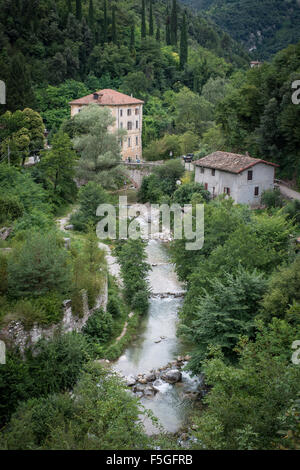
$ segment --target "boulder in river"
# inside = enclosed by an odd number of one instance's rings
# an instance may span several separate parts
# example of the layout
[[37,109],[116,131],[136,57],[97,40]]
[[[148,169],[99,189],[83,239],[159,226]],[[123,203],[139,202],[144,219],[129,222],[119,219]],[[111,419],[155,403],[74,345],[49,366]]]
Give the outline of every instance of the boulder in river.
[[132,375],[128,375],[130,376],[126,377],[126,385],[128,386],[132,386],[136,384],[136,378]]
[[167,382],[172,384],[180,381],[182,376],[181,371],[177,369],[170,369],[172,370],[168,370],[161,375],[161,378]]
[[149,372],[149,373],[145,375],[145,378],[147,382],[152,382],[156,380],[156,374],[153,372]]
[[140,384],[146,384],[148,382],[146,378],[139,378],[138,381]]
[[149,386],[145,387],[144,391],[144,395],[147,397],[153,397],[155,393],[155,391],[153,387]]

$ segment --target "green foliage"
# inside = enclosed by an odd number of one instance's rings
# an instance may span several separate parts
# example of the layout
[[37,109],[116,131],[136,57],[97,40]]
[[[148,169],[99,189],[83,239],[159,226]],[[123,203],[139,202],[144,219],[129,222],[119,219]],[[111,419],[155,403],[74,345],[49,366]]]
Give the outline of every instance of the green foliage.
[[267,190],[262,193],[261,199],[261,203],[267,207],[268,208],[282,207],[282,200],[279,189],[270,189],[272,190]]
[[164,165],[161,165],[155,168],[155,173],[147,177],[144,177],[140,188],[138,192],[138,200],[144,203],[148,202],[157,203],[165,197],[163,196],[171,196],[174,192],[177,187],[176,182],[181,178],[184,173],[184,168],[180,160],[171,160],[167,161]]
[[87,298],[89,309],[94,307],[103,287],[107,275],[105,256],[104,252],[98,248],[98,239],[92,225],[88,225],[88,232],[83,245],[79,250],[73,252],[73,271],[72,294],[71,294],[73,313],[79,316],[83,315],[83,295],[87,294]]
[[297,42],[300,38],[299,31],[300,9],[296,1],[266,0],[263,2],[244,0],[234,0],[230,1],[218,0],[184,0],[184,3],[194,7],[229,34],[236,40],[243,43],[248,47],[255,47],[253,54],[254,58],[265,59],[279,50],[285,47],[289,44]]
[[52,232],[48,233],[44,233],[30,232],[27,236],[23,244],[14,249],[8,260],[8,291],[10,296],[15,298],[26,297],[38,297],[46,294],[50,292],[66,293],[69,289],[70,275],[70,269],[67,252],[61,245],[56,233]]
[[202,196],[204,201],[208,202],[210,198],[210,195],[208,191],[204,189],[203,185],[202,185],[198,183],[187,183],[179,186],[179,187],[174,193],[172,197],[172,200],[176,203],[183,207],[185,203],[186,204],[191,204],[192,202],[192,198],[194,194],[198,194]]
[[83,329],[83,333],[89,337],[93,340],[95,340],[100,343],[104,343],[108,341],[112,334],[112,319],[111,314],[102,310],[96,310],[89,318]]
[[0,296],[3,295],[7,293],[8,283],[7,264],[8,264],[7,257],[4,253],[0,253]]
[[6,423],[20,402],[28,399],[32,397],[38,397],[71,389],[75,384],[88,357],[87,351],[88,347],[84,336],[76,333],[69,333],[64,335],[60,335],[48,341],[42,340],[35,347],[34,354],[28,356],[26,362],[13,352],[8,352],[6,364],[0,368],[0,389],[1,393],[0,414],[0,420],[1,426]]
[[1,160],[5,159],[8,163],[8,156],[10,164],[19,165],[20,163],[24,164],[26,158],[31,154],[35,155],[44,148],[44,125],[41,116],[35,111],[29,108],[26,108],[22,111],[18,110],[13,113],[9,110],[0,117],[0,137],[1,141],[0,152]]
[[78,195],[78,199],[80,206],[78,211],[71,215],[70,219],[70,223],[73,224],[75,229],[81,231],[86,231],[89,223],[95,224],[99,219],[96,215],[97,207],[101,204],[107,203],[109,199],[108,193],[103,189],[101,185],[95,182],[90,181],[89,183],[81,187]]
[[148,307],[149,289],[146,277],[151,268],[146,261],[145,242],[140,239],[135,240],[133,239],[128,239],[125,243],[121,243],[116,247],[116,252],[121,268],[122,277],[124,284],[124,294],[129,303],[132,308],[136,308],[141,313],[145,313]]
[[[17,218],[17,223],[14,227],[15,234],[20,230],[44,226],[48,229],[54,226],[53,222],[50,218],[52,212],[52,208],[47,200],[49,196],[46,190],[39,184],[34,181],[29,172],[18,169],[14,167],[2,164],[0,167],[0,185],[4,200],[4,211],[7,203],[13,203],[15,208],[14,217],[19,213],[21,217]],[[5,217],[4,212],[1,217]],[[19,211],[22,207],[22,213]],[[17,205],[19,209],[16,209]]]
[[299,323],[300,318],[290,318],[289,311],[289,307],[292,305],[293,301],[300,302],[300,257],[298,256],[292,264],[282,267],[272,275],[269,281],[268,289],[262,301],[263,312],[263,316],[266,320],[270,321],[273,316],[286,319],[294,322]]
[[297,180],[299,171],[299,151],[297,143],[299,136],[299,106],[293,105],[291,97],[291,84],[299,78],[300,62],[300,43],[291,46],[276,54],[271,63],[266,63],[261,67],[250,69],[238,84],[233,76],[232,83],[223,101],[218,104],[216,114],[216,120],[222,127],[226,142],[227,149],[243,152],[247,150],[254,156],[275,162],[280,165],[279,172],[282,178]]
[[72,148],[70,139],[67,134],[60,132],[53,137],[51,150],[47,151],[43,157],[40,167],[41,172],[45,174],[46,182],[50,186],[49,191],[54,192],[55,197],[59,197],[64,201],[72,202],[76,193],[76,186],[73,180],[75,172],[76,155]]
[[1,195],[0,198],[0,224],[4,224],[5,222],[9,222],[14,220],[22,216],[23,212],[23,207],[19,199],[15,196],[5,195]]
[[21,321],[25,329],[28,330],[32,328],[34,324],[43,325],[43,326],[48,325],[57,324],[62,319],[63,311],[62,302],[64,297],[54,292],[52,292],[37,298],[22,298],[15,302],[11,302],[6,305],[6,311],[3,317],[2,322],[3,325],[8,324],[11,320]]
[[118,183],[116,169],[120,161],[120,148],[119,141],[123,135],[122,131],[109,132],[108,128],[114,124],[114,119],[109,109],[100,107],[96,105],[89,105],[74,117],[75,122],[84,129],[88,129],[85,133],[75,138],[73,143],[75,150],[80,153],[80,158],[78,162],[77,175],[82,180],[87,182],[92,181],[99,183],[106,187],[116,187]]
[[300,201],[299,201],[295,199],[287,204],[283,209],[283,213],[285,214],[297,224],[299,225],[300,223]]
[[109,290],[108,292],[108,296],[107,311],[113,318],[119,317],[121,315],[122,311],[121,301],[118,295],[112,291]]
[[201,416],[195,420],[199,427],[195,434],[199,441],[198,448],[213,449],[237,449],[241,450],[262,449],[271,449],[286,441],[278,435],[281,428],[280,419],[289,407],[289,400],[294,399],[298,391],[300,368],[291,362],[291,344],[299,335],[299,330],[293,328],[282,320],[274,319],[272,323],[268,326],[259,325],[259,330],[255,342],[241,341],[239,348],[240,359],[237,367],[226,365],[220,353],[212,352],[212,358],[206,361],[203,369],[205,374],[207,383],[213,387],[205,400],[208,407]]
[[[10,449],[87,449],[101,450],[118,449],[123,450],[147,448],[149,444],[140,419],[140,411],[136,399],[129,394],[116,376],[111,374],[95,364],[89,364],[74,389],[72,397],[68,394],[51,396],[47,398],[31,400],[21,406],[13,417],[8,431],[3,434],[0,444],[1,448]],[[26,438],[21,430],[25,428],[27,429]]]
[[204,290],[194,315],[194,319],[191,326],[182,327],[181,332],[188,335],[196,346],[196,351],[192,354],[192,359],[189,365],[195,373],[200,372],[202,362],[208,352],[208,347],[212,346],[220,348],[223,352],[225,356],[232,358],[234,349],[241,336],[253,337],[254,329],[254,319],[258,312],[259,308],[259,303],[266,289],[266,283],[262,275],[255,271],[250,272],[240,267],[235,275],[227,273],[222,281],[215,278],[209,281],[208,290]]

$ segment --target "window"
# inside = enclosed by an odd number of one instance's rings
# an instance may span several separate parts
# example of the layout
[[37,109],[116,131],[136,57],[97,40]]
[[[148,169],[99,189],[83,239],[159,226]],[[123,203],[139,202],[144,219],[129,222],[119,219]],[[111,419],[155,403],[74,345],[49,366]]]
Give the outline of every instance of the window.
[[200,169],[201,174],[204,174],[204,168],[202,166]]
[[253,171],[252,170],[248,171],[248,173],[247,180],[250,181],[253,179]]
[[123,122],[120,123],[120,128],[123,129]]
[[131,147],[131,139],[129,136],[128,141],[128,147]]
[[259,196],[259,187],[255,187],[254,190],[254,196]]
[[136,121],[136,129],[140,128],[139,127],[139,123],[140,122]]
[[229,196],[230,196],[230,188],[228,187],[224,187],[224,193]]
[[139,115],[139,110],[137,107],[135,110],[135,115]]
[[123,115],[123,110],[121,108],[120,113],[121,118]]
[[129,121],[127,124],[127,130],[132,130],[132,122]]
[[131,109],[128,109],[127,112],[127,116],[131,116]]
[[215,176],[215,169],[212,169],[211,172],[212,176]]
[[137,147],[139,143],[138,142],[139,138],[138,140],[138,136],[136,136],[136,145]]

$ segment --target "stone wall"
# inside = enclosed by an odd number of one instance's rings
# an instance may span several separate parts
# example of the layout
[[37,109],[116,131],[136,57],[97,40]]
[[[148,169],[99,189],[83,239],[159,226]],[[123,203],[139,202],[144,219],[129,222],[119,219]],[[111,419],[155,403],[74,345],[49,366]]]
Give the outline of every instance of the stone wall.
[[106,310],[108,295],[108,285],[107,280],[104,284],[103,289],[97,298],[95,307],[89,310],[86,293],[83,293],[83,315],[80,317],[72,314],[72,304],[71,300],[65,300],[63,303],[63,319],[57,324],[52,325],[48,327],[44,327],[36,324],[29,330],[25,329],[21,321],[12,321],[4,328],[0,332],[0,339],[4,341],[8,348],[15,346],[19,348],[22,354],[24,354],[25,349],[30,348],[36,344],[41,338],[50,339],[58,332],[62,334],[74,331],[78,332],[82,330],[87,321],[94,311],[100,308]]

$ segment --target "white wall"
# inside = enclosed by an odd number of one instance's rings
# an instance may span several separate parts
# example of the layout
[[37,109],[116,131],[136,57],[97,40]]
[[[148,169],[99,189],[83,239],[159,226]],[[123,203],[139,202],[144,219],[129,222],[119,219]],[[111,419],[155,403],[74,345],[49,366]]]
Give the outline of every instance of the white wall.
[[[247,204],[252,205],[259,204],[262,192],[268,189],[272,189],[274,185],[275,167],[261,163],[249,168],[253,173],[252,180],[248,181],[248,170],[246,170],[239,174],[235,174],[219,170],[215,170],[215,176],[212,175],[212,170],[208,168],[204,168],[204,173],[201,173],[200,167],[196,166],[195,169],[195,181],[204,185],[208,183],[208,189],[212,195],[216,195],[223,194],[225,186],[230,188],[230,195],[236,203]],[[259,187],[259,196],[254,195],[255,187]]]

